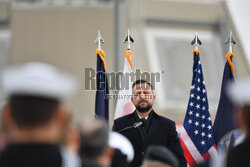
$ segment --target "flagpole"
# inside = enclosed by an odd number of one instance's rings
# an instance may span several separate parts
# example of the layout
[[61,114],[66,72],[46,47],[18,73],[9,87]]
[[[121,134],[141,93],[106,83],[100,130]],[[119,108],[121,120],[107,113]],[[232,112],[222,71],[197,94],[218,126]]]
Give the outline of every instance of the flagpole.
[[[120,70],[121,65],[119,59],[120,61],[120,31],[121,27],[120,14],[120,0],[114,0],[114,71],[117,72]],[[116,88],[118,88],[120,83],[116,82],[115,83]],[[118,92],[115,88],[114,94],[118,94],[119,90]],[[115,99],[114,108],[117,101],[117,99]],[[114,79],[117,80],[117,79],[118,78]]]
[[191,41],[191,45],[194,45],[195,49],[194,50],[198,51],[198,49],[199,51],[198,46],[202,44],[203,43],[199,40],[198,35],[198,33],[196,32],[195,36],[192,42]]
[[131,50],[131,43],[135,42],[134,41],[134,40],[131,36],[128,28],[126,39],[125,37],[124,43],[127,43],[127,51]]
[[[127,44],[128,42],[127,49],[128,50],[130,50],[131,49],[130,44],[130,40],[128,38]],[[128,31],[127,35],[129,38],[129,28]]]
[[104,39],[102,37],[100,33],[100,30],[98,30],[98,34],[96,39],[95,42],[95,44],[96,42],[98,46],[97,47],[97,48],[100,52],[101,48],[101,44],[105,43],[104,42]]
[[228,37],[225,42],[227,46],[228,45],[229,46],[228,51],[228,53],[233,53],[233,45],[237,44],[236,43],[232,36],[232,32],[231,31]]
[[195,36],[191,44],[194,45],[193,58],[193,74],[191,86],[190,95],[187,108],[182,130],[180,137],[180,141],[182,146],[184,150],[184,155],[187,161],[189,167],[193,167],[202,161],[207,160],[211,157],[212,158],[216,157],[217,153],[214,138],[211,117],[209,111],[209,107],[206,88],[202,69],[202,65],[200,61],[200,51],[198,50],[198,46],[201,45],[201,41],[200,41],[196,32]]
[[[104,40],[101,35],[99,29],[98,34],[95,42],[98,45],[96,50],[97,58],[97,66],[96,71],[97,69],[96,78],[96,91],[95,110],[95,117],[98,117],[106,120],[109,121],[109,99],[105,97],[107,96],[105,95],[109,95],[109,88],[108,81],[106,73],[106,67],[105,58],[105,53],[101,48],[101,44],[105,43],[104,42]],[[101,77],[97,77],[97,75],[99,72]],[[101,84],[99,83],[102,83],[102,86],[100,86]]]
[[[233,145],[235,140],[236,140],[240,133],[239,128],[234,122],[233,119],[233,105],[227,95],[228,94],[227,83],[229,82],[233,82],[235,81],[234,76],[234,66],[232,62],[232,57],[236,55],[233,52],[233,47],[236,43],[233,38],[232,36],[232,32],[231,31],[225,42],[229,47],[228,48],[228,52],[225,56],[227,60],[226,64],[225,65],[223,74],[221,90],[220,99],[214,123],[214,128],[215,140],[217,147],[218,152],[223,152],[225,148],[227,148],[226,150]],[[229,146],[227,143],[226,139],[230,139]]]
[[[122,77],[120,81],[120,83],[121,83],[125,84],[124,89],[119,90],[119,97],[124,97],[119,99],[118,99],[116,103],[116,107],[114,117],[114,119],[116,119],[125,115],[132,113],[135,109],[135,108],[132,102],[131,103],[131,98],[128,97],[131,95],[132,95],[132,84],[134,80],[133,77],[133,75],[129,75],[129,78],[125,77]],[[124,61],[123,72],[124,76],[127,74],[131,74],[132,70],[132,63],[131,58],[132,54],[131,45],[134,41],[134,40],[131,36],[129,30],[127,31],[127,35],[125,38],[124,43],[127,43],[127,48],[125,52],[125,57]]]
[[127,51],[125,53],[126,58],[128,62],[130,65],[131,73],[132,71],[132,65],[131,58],[132,52],[131,47],[131,43],[134,43],[134,39],[132,38],[130,34],[129,30],[128,28],[126,39],[125,37],[124,43],[127,43]]

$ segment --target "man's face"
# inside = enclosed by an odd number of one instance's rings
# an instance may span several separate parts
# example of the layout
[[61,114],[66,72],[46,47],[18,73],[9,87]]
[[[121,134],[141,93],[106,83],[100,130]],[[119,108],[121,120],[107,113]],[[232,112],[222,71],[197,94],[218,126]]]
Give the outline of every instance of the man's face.
[[137,111],[144,113],[150,110],[152,107],[155,101],[155,95],[154,95],[152,90],[150,86],[146,83],[141,83],[143,84],[137,84],[133,87],[132,94],[133,92],[133,97],[131,99],[132,102],[135,106]]

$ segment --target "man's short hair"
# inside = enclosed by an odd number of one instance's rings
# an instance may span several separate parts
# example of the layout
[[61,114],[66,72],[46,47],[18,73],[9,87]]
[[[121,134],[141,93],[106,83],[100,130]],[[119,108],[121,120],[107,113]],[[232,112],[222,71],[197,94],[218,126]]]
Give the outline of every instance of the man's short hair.
[[145,158],[144,156],[144,161],[152,161],[159,162],[163,164],[169,165],[173,167],[178,167],[179,165],[179,163],[177,159],[173,153],[168,149],[162,146],[150,146],[146,151]]
[[11,110],[12,111],[10,111],[12,115],[14,120],[19,128],[32,128],[43,125],[47,123],[51,120],[52,116],[56,110],[56,106],[57,107],[59,102],[56,100],[48,98],[31,96],[23,95],[12,95],[9,99],[9,103]]
[[97,158],[101,156],[105,151],[108,146],[108,141],[109,131],[107,123],[103,120],[99,119],[94,119],[96,120],[89,120],[84,122],[86,123],[83,123],[83,127],[80,128],[80,136],[81,140],[80,145],[80,156],[83,162],[85,160],[88,161],[93,161]]
[[154,90],[154,88],[148,81],[141,79],[137,79],[139,80],[134,81],[132,85],[132,89],[133,89],[135,85],[140,84],[146,83],[147,84],[151,87],[152,90]]

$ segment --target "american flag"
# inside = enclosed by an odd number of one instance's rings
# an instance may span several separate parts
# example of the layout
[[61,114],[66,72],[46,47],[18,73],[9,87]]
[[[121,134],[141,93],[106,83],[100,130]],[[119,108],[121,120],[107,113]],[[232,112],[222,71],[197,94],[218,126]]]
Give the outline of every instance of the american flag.
[[180,138],[182,146],[184,150],[184,154],[189,166],[193,166],[199,162],[208,159],[217,155],[216,147],[214,137],[211,118],[209,113],[209,109],[206,89],[204,80],[203,76],[202,67],[200,61],[200,51],[194,51],[193,54],[194,55],[193,74],[191,89],[187,110]]

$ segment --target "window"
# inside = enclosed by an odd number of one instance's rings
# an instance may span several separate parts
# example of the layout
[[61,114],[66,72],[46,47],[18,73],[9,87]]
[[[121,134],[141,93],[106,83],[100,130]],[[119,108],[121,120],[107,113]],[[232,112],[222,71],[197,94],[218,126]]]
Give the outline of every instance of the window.
[[[150,66],[151,72],[162,71],[166,74],[161,74],[161,82],[156,85],[156,90],[159,102],[159,107],[162,109],[179,109],[184,110],[186,109],[189,98],[192,77],[193,57],[192,52],[194,48],[191,44],[195,34],[194,30],[162,28],[147,28],[145,31],[146,45]],[[218,104],[220,93],[221,83],[225,61],[220,38],[218,32],[207,30],[198,30],[198,36],[202,43],[199,49],[201,52],[201,60],[204,78],[206,85],[210,109],[215,110]]]

